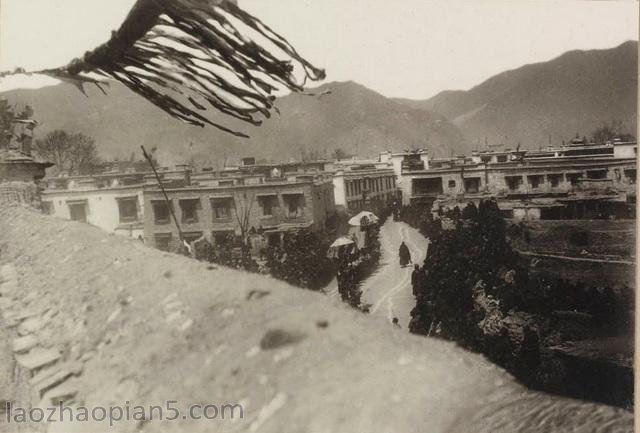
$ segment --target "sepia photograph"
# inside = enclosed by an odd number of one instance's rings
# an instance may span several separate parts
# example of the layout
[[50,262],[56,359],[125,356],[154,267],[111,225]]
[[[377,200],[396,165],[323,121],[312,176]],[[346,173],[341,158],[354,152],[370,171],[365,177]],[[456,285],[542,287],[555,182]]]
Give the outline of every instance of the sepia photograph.
[[637,252],[638,0],[0,0],[0,433],[243,433],[634,433]]

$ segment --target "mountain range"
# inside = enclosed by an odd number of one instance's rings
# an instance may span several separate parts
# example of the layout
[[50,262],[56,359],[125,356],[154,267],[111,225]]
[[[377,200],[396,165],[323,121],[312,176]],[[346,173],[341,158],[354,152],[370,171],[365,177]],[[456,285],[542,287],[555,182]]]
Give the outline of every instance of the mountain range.
[[239,138],[210,127],[202,128],[187,125],[172,118],[156,107],[117,83],[111,83],[106,96],[94,88],[87,88],[88,98],[67,83],[33,90],[14,90],[0,93],[12,103],[29,104],[34,108],[35,117],[41,124],[36,131],[37,138],[54,129],[81,132],[94,138],[102,155],[107,158],[139,158],[139,145],[158,149],[156,156],[164,165],[193,161],[200,166],[217,166],[227,158],[249,156],[276,161],[305,158],[331,157],[337,148],[348,154],[371,157],[382,151],[428,147],[434,156],[467,153],[486,144],[503,144],[512,147],[519,143],[525,148],[532,148],[569,139],[577,133],[588,136],[593,130],[605,123],[618,122],[622,133],[635,133],[637,112],[637,42],[631,41],[612,49],[568,52],[548,62],[533,64],[499,74],[467,91],[444,91],[426,100],[390,99],[355,82],[330,82],[310,91],[315,95],[292,94],[278,98],[276,105],[279,111],[257,128],[219,115],[214,120],[251,135],[249,139]]
[[106,157],[130,158],[131,152],[138,152],[141,144],[148,148],[157,147],[157,157],[163,165],[193,161],[200,166],[221,164],[226,158],[251,156],[274,161],[286,161],[291,159],[329,157],[339,148],[346,154],[373,156],[382,151],[431,146],[444,155],[451,149],[463,150],[464,140],[459,130],[442,116],[425,109],[418,109],[396,102],[353,82],[331,82],[312,90],[315,95],[291,94],[280,98],[275,102],[279,112],[258,127],[220,116],[215,117],[216,121],[248,134],[250,138],[239,138],[210,127],[202,128],[187,125],[173,118],[119,84],[111,83],[106,97],[97,89],[87,88],[87,98],[71,85],[63,84],[32,90],[13,90],[3,94],[10,102],[31,105],[40,124],[36,132],[39,138],[54,129],[62,129],[72,132],[81,132],[94,138],[102,154]]
[[629,41],[611,49],[580,51],[570,51],[550,61],[528,65],[496,75],[467,91],[444,91],[427,100],[397,100],[411,107],[436,111],[458,126],[470,145],[482,148],[484,143],[514,145],[520,142],[523,148],[534,148],[552,143],[557,144],[577,134],[589,136],[596,128],[604,124],[618,124],[619,132],[636,135],[637,113],[638,42]]

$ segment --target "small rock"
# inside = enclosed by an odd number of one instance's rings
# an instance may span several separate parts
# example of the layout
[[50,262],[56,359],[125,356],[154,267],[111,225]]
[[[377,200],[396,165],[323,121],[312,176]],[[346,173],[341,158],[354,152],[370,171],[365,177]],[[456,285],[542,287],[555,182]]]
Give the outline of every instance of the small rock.
[[269,350],[274,349],[288,345],[297,343],[304,339],[305,335],[300,333],[279,329],[274,329],[266,332],[262,338],[260,342],[260,347],[264,350]]
[[165,297],[161,302],[161,304],[166,304],[168,303],[174,299],[178,298],[178,294],[175,292]]
[[0,310],[5,310],[9,309],[14,305],[14,301],[7,297],[0,297]]
[[193,319],[189,318],[180,326],[180,331],[184,332],[192,326],[194,322]]
[[41,318],[32,317],[22,322],[18,328],[19,335],[25,335],[34,333],[40,330],[44,326],[44,322]]
[[0,268],[0,280],[3,281],[8,281],[17,279],[18,275],[16,269],[14,265],[9,263],[4,265]]
[[246,352],[246,357],[249,358],[256,356],[260,351],[260,347],[256,346],[255,346],[251,348]]
[[169,311],[181,308],[183,305],[181,301],[177,300],[166,304],[163,307],[163,308],[165,312],[169,312]]
[[85,362],[89,361],[91,359],[95,356],[95,352],[91,351],[85,353],[80,357],[80,361]]
[[290,357],[293,353],[293,349],[291,348],[287,348],[277,352],[273,357],[273,361],[276,363],[280,362]]
[[107,319],[107,323],[111,323],[112,322],[118,317],[122,310],[122,309],[120,306],[113,311]]
[[38,344],[38,339],[35,335],[32,334],[20,337],[14,340],[12,346],[13,352],[17,353],[21,353],[26,352],[30,350]]
[[259,430],[263,423],[267,421],[271,417],[286,404],[287,398],[287,394],[280,392],[266,405],[261,408],[256,419],[251,423],[250,427],[250,431],[254,432]]
[[67,402],[74,398],[77,394],[78,390],[76,385],[73,381],[69,380],[49,390],[45,393],[41,402],[42,407],[48,407],[57,406],[61,402]]
[[225,308],[222,312],[222,317],[225,318],[232,316],[234,314],[234,310],[230,308]]
[[317,321],[316,324],[317,327],[323,329],[327,328],[329,325],[328,321],[326,320],[319,320],[321,321]]
[[269,295],[271,293],[268,291],[262,290],[258,290],[254,289],[249,292],[246,297],[247,300],[257,299],[261,299],[262,298]]
[[46,366],[55,362],[60,358],[60,353],[54,349],[49,349],[35,348],[27,354],[23,355],[16,355],[16,362],[23,367],[32,370]]
[[177,319],[182,315],[181,311],[175,311],[167,316],[166,318],[166,322],[169,323]]
[[78,366],[67,365],[61,366],[56,365],[41,371],[30,380],[30,384],[35,388],[35,390],[41,394],[51,388],[60,384],[73,375],[79,375],[82,371],[82,365]]

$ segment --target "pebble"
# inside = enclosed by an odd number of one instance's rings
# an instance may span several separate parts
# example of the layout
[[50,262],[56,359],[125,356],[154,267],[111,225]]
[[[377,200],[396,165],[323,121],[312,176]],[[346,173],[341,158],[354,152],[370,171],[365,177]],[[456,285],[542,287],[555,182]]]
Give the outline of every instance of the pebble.
[[181,311],[175,311],[166,317],[166,322],[169,323],[177,319],[182,315]]
[[120,314],[123,308],[119,307],[117,309],[113,311],[107,319],[107,323],[110,323],[114,321]]
[[291,348],[287,348],[277,352],[273,357],[273,361],[276,363],[280,362],[290,357],[293,353],[293,349]]
[[56,350],[52,349],[35,348],[25,355],[16,355],[16,362],[23,367],[32,370],[39,368],[57,361],[60,357],[60,353]]
[[187,319],[180,327],[180,331],[184,332],[192,326],[194,322],[193,319]]
[[18,353],[22,353],[30,350],[38,344],[38,339],[35,335],[31,334],[26,336],[20,337],[14,340],[12,346],[13,352]]
[[19,325],[18,330],[19,335],[23,336],[25,335],[34,333],[40,330],[44,325],[44,321],[39,318],[32,317],[24,321]]
[[259,430],[261,426],[279,410],[286,404],[287,396],[284,392],[280,392],[266,405],[261,408],[257,417],[250,425],[250,431],[254,432]]
[[251,348],[246,352],[246,357],[249,358],[256,356],[259,352],[260,354],[260,348],[259,346],[255,346]]

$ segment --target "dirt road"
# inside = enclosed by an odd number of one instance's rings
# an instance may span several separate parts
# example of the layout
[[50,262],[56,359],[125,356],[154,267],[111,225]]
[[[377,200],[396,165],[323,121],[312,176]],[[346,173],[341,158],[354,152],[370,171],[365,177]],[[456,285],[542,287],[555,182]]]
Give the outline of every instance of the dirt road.
[[[402,328],[406,330],[410,319],[410,312],[416,303],[412,293],[411,281],[412,265],[404,268],[399,267],[398,251],[401,242],[405,241],[410,250],[413,263],[422,264],[427,252],[428,240],[415,229],[402,222],[395,222],[390,219],[381,227],[380,235],[381,249],[380,267],[360,285],[363,292],[362,303],[370,305],[370,314],[382,316],[391,321],[393,317],[397,317]],[[330,297],[337,301],[341,301],[335,280],[325,289]]]

